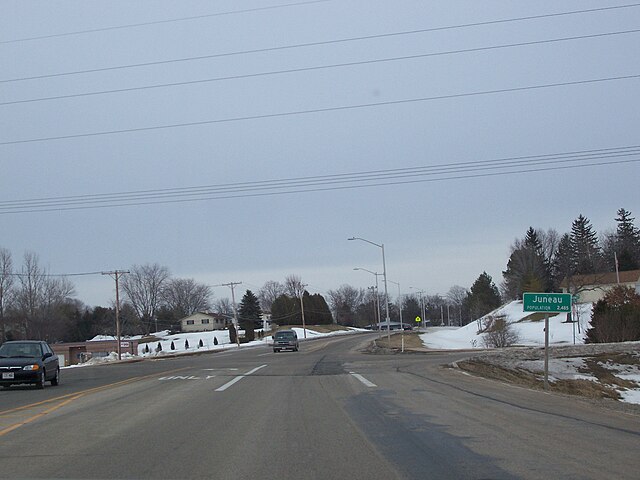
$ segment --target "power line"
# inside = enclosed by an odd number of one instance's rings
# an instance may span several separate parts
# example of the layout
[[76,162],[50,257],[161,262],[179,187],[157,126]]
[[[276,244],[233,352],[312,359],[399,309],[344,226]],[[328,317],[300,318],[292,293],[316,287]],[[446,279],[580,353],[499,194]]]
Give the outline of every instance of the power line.
[[136,68],[173,63],[203,60],[224,57],[262,53],[293,49],[370,40],[384,38],[427,33],[432,32],[492,25],[514,22],[526,21],[563,16],[599,12],[610,10],[639,7],[640,3],[624,5],[571,11],[513,18],[446,26],[419,29],[338,39],[278,46],[197,56],[176,58],[172,59],[106,67],[72,71],[0,80],[0,83],[5,83],[40,79],[81,74],[93,73],[123,69]]
[[297,68],[247,74],[226,76],[195,80],[116,89],[36,98],[4,102],[0,102],[0,106],[56,100],[138,91],[153,89],[192,85],[216,82],[285,74],[297,73],[328,69],[350,67],[398,61],[414,60],[424,58],[495,50],[502,49],[546,44],[587,39],[599,38],[620,35],[639,33],[640,29],[629,30],[558,38],[498,45],[446,51],[367,60]]
[[386,106],[408,104],[440,100],[526,91],[531,90],[582,85],[624,80],[639,79],[640,74],[629,75],[563,82],[525,86],[482,91],[453,94],[369,103],[302,110],[236,117],[170,124],[105,131],[46,137],[0,142],[0,146],[5,145],[12,145],[60,140],[132,133],[207,125],[254,120],[258,120],[303,115],[353,110]]
[[[76,200],[67,201],[69,197],[3,202],[0,206],[0,214],[41,212],[120,207],[125,206],[180,203],[197,201],[270,196],[289,194],[332,191],[370,187],[398,185],[500,176],[517,174],[581,168],[595,166],[640,163],[640,147],[620,147],[608,149],[588,150],[563,154],[551,154],[535,156],[515,157],[490,161],[468,162],[438,165],[431,167],[421,167],[427,173],[417,174],[418,167],[383,171],[375,171],[351,174],[310,177],[303,177],[304,182],[291,181],[288,185],[285,180],[275,181],[271,187],[264,187],[261,182],[252,182],[257,185],[253,188],[212,191],[199,194],[190,194],[188,198],[160,196],[108,198],[97,198],[105,195],[78,196]],[[391,172],[386,176],[381,175],[371,176],[379,172]],[[320,180],[315,182],[307,181],[315,178]],[[357,175],[366,175],[359,179]],[[230,184],[232,185],[251,185],[247,184]],[[166,189],[170,192],[176,189]]]
[[0,40],[0,44],[8,44],[28,41],[48,39],[61,37],[101,32],[113,30],[134,28],[162,24],[187,21],[213,17],[247,13],[304,5],[329,2],[333,0],[312,0],[301,2],[284,4],[223,12],[170,19],[160,20],[113,26],[91,29],[69,32],[7,40]]
[[102,275],[103,273],[101,270],[96,272],[71,273],[57,274],[39,273],[34,275],[33,273],[29,274],[30,273],[19,273],[15,272],[9,273],[6,275],[21,277],[37,276],[38,277],[62,277],[83,276]]
[[488,160],[449,163],[430,166],[409,167],[339,174],[323,175],[222,184],[110,193],[38,198],[24,200],[0,201],[0,208],[17,208],[59,205],[65,205],[122,201],[187,197],[195,197],[205,195],[235,193],[240,192],[314,186],[355,182],[366,182],[418,176],[429,176],[483,170],[512,168],[524,166],[579,162],[587,160],[620,158],[640,155],[640,145],[600,149],[503,158]]

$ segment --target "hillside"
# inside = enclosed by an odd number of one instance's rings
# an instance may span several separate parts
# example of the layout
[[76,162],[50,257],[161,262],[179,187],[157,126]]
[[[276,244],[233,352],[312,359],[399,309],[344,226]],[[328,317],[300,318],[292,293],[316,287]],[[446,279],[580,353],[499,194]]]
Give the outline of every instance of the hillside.
[[[420,337],[426,347],[434,349],[457,349],[484,348],[483,333],[478,333],[479,321],[482,326],[488,317],[498,317],[503,316],[516,332],[519,339],[516,345],[529,346],[535,346],[544,345],[544,319],[543,315],[523,311],[522,301],[513,301],[491,312],[480,319],[463,327],[432,327]],[[577,318],[575,323],[567,323],[567,314],[550,315],[549,344],[584,344],[585,329],[589,326],[592,304],[578,304],[576,308]]]

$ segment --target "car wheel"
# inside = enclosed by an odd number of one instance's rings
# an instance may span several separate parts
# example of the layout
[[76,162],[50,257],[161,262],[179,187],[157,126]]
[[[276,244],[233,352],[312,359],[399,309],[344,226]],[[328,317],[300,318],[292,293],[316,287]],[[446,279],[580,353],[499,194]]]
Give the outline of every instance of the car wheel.
[[278,353],[280,351],[274,348],[273,351],[274,353]]
[[56,368],[56,372],[54,376],[51,380],[51,385],[53,386],[55,386],[59,385],[60,376],[60,372],[59,367],[57,370]]
[[36,382],[36,387],[39,389],[44,389],[45,385],[45,380],[46,382],[45,376],[45,372],[44,370],[40,370],[40,374],[37,384]]

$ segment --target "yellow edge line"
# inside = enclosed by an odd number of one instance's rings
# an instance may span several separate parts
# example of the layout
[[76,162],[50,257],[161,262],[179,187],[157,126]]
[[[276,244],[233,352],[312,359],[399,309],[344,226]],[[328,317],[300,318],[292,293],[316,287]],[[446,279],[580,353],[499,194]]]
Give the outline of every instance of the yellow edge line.
[[75,393],[69,394],[51,399],[0,412],[0,416],[57,401],[62,400],[62,402],[49,408],[48,409],[25,420],[0,430],[0,437],[22,426],[32,422],[42,417],[59,409],[75,400],[90,394],[142,380],[160,375],[164,375],[191,368],[189,367],[182,367],[184,368],[175,369],[163,372],[138,377],[134,377],[125,380]]

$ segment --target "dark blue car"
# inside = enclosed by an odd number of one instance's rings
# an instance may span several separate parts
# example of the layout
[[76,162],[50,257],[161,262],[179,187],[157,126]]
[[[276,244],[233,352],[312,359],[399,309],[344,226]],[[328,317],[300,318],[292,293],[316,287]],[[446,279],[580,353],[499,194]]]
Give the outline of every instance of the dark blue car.
[[33,384],[38,388],[44,388],[45,382],[50,381],[54,386],[59,384],[60,378],[59,360],[47,343],[43,341],[28,341],[10,341],[3,343],[0,347],[0,385],[6,387],[16,384]]

